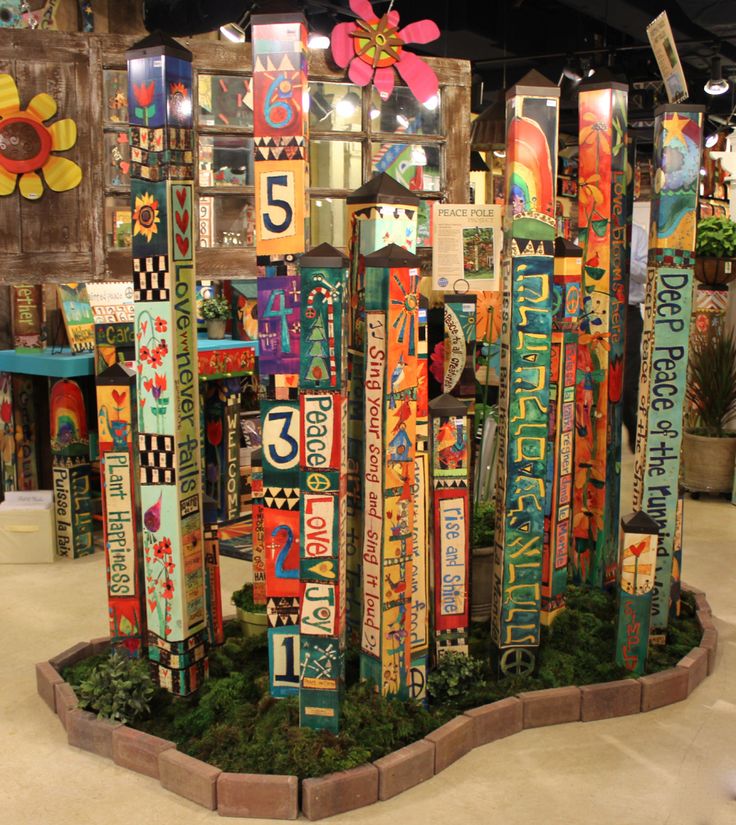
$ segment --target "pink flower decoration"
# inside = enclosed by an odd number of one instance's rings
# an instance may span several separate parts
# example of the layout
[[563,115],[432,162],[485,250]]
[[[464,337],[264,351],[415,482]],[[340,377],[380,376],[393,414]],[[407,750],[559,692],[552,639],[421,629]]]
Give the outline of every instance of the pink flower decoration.
[[332,55],[337,64],[342,68],[348,67],[348,74],[352,83],[361,86],[367,86],[372,80],[382,100],[388,99],[393,91],[395,79],[394,67],[420,103],[424,103],[438,93],[438,79],[428,65],[414,54],[406,51],[403,46],[412,43],[427,43],[439,38],[439,29],[433,21],[427,19],[415,22],[399,30],[399,13],[393,10],[379,18],[375,17],[370,0],[350,0],[350,7],[359,19],[334,26],[331,37]]

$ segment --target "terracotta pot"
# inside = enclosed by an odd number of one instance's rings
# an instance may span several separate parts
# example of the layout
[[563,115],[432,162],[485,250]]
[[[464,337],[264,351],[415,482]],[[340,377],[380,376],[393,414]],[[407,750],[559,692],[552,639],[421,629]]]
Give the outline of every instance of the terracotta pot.
[[710,286],[726,285],[736,278],[736,259],[730,258],[716,258],[696,257],[694,274],[697,281]]
[[226,319],[207,319],[206,323],[208,339],[219,340],[224,338],[226,327]]
[[485,622],[490,620],[491,612],[492,579],[493,567],[493,548],[489,547],[471,548],[471,606],[470,618],[472,622]]
[[683,436],[683,485],[688,491],[716,493],[731,491],[734,483],[734,470],[736,462],[736,437],[708,437],[685,432]]
[[268,626],[267,614],[264,612],[253,612],[244,610],[236,606],[237,618],[240,624],[244,636],[251,638],[256,637],[265,633]]

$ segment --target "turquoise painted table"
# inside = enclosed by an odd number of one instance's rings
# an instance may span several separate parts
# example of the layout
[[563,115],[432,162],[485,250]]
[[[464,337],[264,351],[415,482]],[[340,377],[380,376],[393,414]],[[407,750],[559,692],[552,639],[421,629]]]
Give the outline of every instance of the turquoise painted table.
[[[14,350],[0,350],[0,372],[4,372],[58,378],[74,378],[94,375],[94,352],[72,354],[68,347],[54,353],[49,349],[33,353],[19,353]],[[254,358],[258,353],[258,343],[254,341],[242,341],[229,339],[213,340],[203,337],[198,337],[200,378],[206,380],[248,373],[254,370]]]

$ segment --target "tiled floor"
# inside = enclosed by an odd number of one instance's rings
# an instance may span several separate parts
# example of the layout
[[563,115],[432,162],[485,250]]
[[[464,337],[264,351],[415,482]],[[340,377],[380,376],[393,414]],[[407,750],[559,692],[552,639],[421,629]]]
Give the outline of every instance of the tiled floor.
[[[717,499],[687,500],[685,514],[684,579],[707,592],[720,635],[716,672],[683,703],[646,714],[621,719],[527,731],[509,739],[477,749],[432,780],[388,802],[334,818],[331,822],[406,825],[434,823],[498,823],[502,825],[610,825],[732,825],[736,820],[736,507]],[[212,814],[162,789],[156,781],[127,771],[104,759],[68,746],[62,726],[36,694],[33,665],[74,644],[106,633],[104,559],[98,556],[46,566],[0,566],[0,823],[11,825],[131,825],[171,822],[182,824],[222,821]],[[242,564],[226,558],[223,562],[223,588],[228,595],[243,582]]]

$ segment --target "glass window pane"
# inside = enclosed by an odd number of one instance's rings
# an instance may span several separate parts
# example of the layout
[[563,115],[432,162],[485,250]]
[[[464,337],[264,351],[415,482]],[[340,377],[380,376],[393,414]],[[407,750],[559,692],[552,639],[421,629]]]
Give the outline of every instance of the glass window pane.
[[213,126],[232,126],[252,128],[253,124],[251,78],[231,75],[214,75],[198,74],[198,90],[199,124]]
[[130,149],[127,132],[116,132],[114,133],[106,133],[104,137],[105,145],[105,182],[107,186],[130,186],[129,172],[130,168]]
[[370,112],[371,130],[375,132],[386,132],[393,133],[402,132],[410,134],[429,134],[436,135],[441,134],[440,125],[440,99],[438,94],[437,99],[431,101],[427,104],[420,104],[408,88],[396,86],[388,100],[383,101],[376,90],[372,87]]
[[127,84],[127,70],[104,70],[103,76],[104,96],[103,116],[105,121],[116,123],[127,123],[128,119]]
[[412,191],[441,191],[440,160],[440,147],[436,145],[406,144],[397,143],[371,143],[371,167],[373,172],[386,172]]
[[344,83],[310,82],[309,89],[310,98],[309,119],[310,129],[316,131],[361,131],[361,92],[360,87]]
[[199,186],[240,186],[253,184],[253,139],[240,136],[208,135],[200,135],[198,152],[199,174]]
[[339,248],[347,248],[346,207],[345,199],[335,198],[312,198],[310,206],[310,236],[312,247],[325,242]]
[[200,196],[199,201],[199,229],[200,247],[254,246],[255,241],[255,208],[253,196],[239,195],[219,196]]
[[359,187],[362,182],[361,170],[362,164],[361,143],[356,141],[333,141],[312,139],[309,145],[310,167],[310,187],[315,188],[346,189],[352,190]]
[[132,228],[130,198],[125,196],[107,197],[105,201],[105,211],[104,215],[106,248],[122,248],[131,246],[131,236]]

